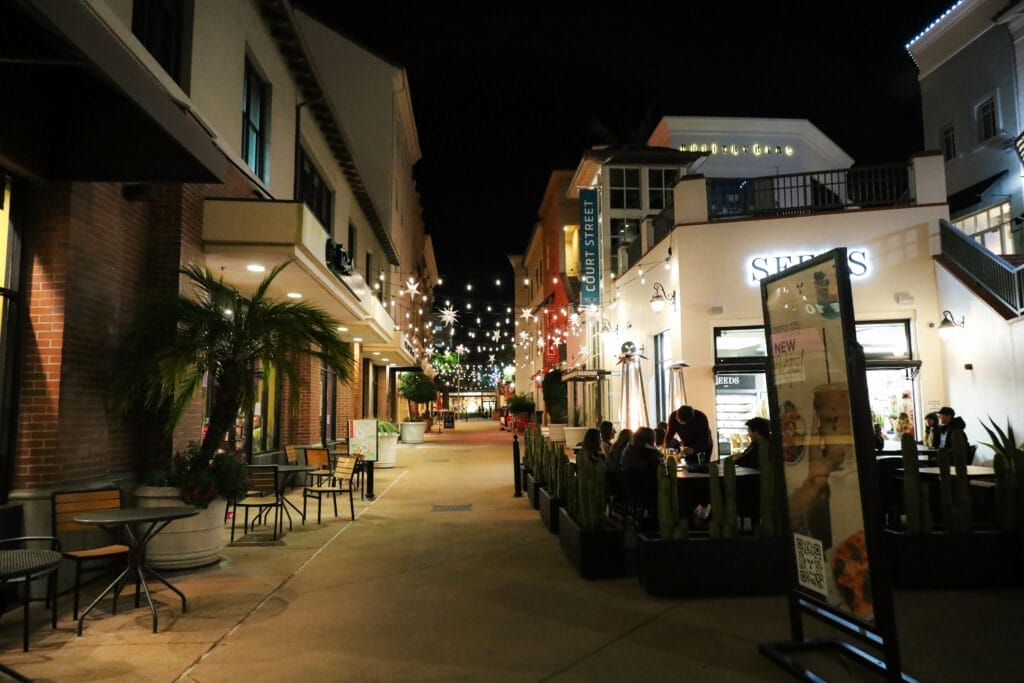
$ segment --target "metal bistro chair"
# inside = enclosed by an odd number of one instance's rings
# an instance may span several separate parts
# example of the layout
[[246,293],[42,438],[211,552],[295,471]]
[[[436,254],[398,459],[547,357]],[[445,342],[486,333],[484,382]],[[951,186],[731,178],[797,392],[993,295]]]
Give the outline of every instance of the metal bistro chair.
[[257,508],[257,517],[253,520],[253,525],[272,509],[274,510],[273,531],[272,539],[276,541],[279,531],[283,532],[282,512],[283,502],[279,486],[279,473],[277,465],[248,465],[249,487],[246,497],[234,503],[230,539],[234,543],[235,531],[235,523],[237,519],[237,508],[241,506],[244,510],[244,529],[249,530],[249,508]]
[[354,520],[354,501],[353,492],[354,486],[353,482],[354,470],[361,460],[361,456],[351,456],[339,455],[330,482],[326,485],[306,486],[303,492],[303,519],[305,519],[306,511],[306,503],[309,498],[316,498],[318,506],[317,517],[317,523],[321,524],[321,517],[322,501],[324,496],[331,496],[334,504],[334,516],[338,517],[337,494],[348,492],[350,500],[350,512],[352,520]]
[[[55,537],[43,536],[24,536],[0,540],[0,588],[9,584],[20,585],[23,591],[23,652],[29,652],[29,603],[31,599],[31,582],[40,578],[47,577],[46,601],[51,608],[51,628],[57,629],[57,576],[62,557],[60,543]],[[30,545],[34,543],[44,543],[48,546],[44,549]],[[12,671],[3,666],[4,673],[14,675]],[[0,602],[0,615],[6,606]],[[19,680],[29,680],[15,676]]]
[[[52,536],[59,538],[75,532],[95,531],[97,527],[76,522],[74,518],[77,514],[99,510],[116,509],[123,507],[123,494],[118,487],[108,487],[101,489],[56,491],[51,494]],[[83,569],[96,572],[96,576],[109,567],[112,561],[125,561],[129,552],[129,547],[122,542],[63,551],[64,558],[73,562],[75,567],[74,582],[73,619],[78,620],[81,580]],[[136,579],[136,608],[138,605],[139,583]]]

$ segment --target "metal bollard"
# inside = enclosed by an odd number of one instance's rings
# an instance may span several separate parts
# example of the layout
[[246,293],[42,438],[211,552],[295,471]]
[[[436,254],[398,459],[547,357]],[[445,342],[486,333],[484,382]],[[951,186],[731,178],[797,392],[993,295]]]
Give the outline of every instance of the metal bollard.
[[517,434],[513,434],[513,454],[514,476],[514,497],[522,497],[522,479],[521,474],[520,451],[519,438]]

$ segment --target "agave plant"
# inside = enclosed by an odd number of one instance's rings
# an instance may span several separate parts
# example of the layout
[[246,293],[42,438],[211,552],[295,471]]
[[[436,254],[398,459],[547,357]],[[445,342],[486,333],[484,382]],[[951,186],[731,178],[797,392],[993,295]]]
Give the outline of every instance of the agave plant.
[[249,298],[205,268],[190,264],[179,271],[190,282],[192,291],[158,297],[146,302],[128,331],[111,391],[115,408],[125,411],[137,406],[166,414],[166,429],[170,434],[181,421],[206,375],[212,396],[209,412],[209,427],[201,445],[201,452],[209,458],[222,443],[242,407],[249,411],[257,396],[253,370],[270,364],[288,380],[292,407],[298,405],[300,382],[296,360],[304,355],[318,358],[344,382],[350,382],[354,374],[352,347],[337,336],[335,321],[324,311],[305,302],[277,301],[267,297],[268,286],[288,263],[284,263],[267,275]]
[[990,417],[991,428],[982,421],[982,425],[992,442],[983,444],[991,448],[995,452],[994,466],[996,477],[996,503],[999,528],[1007,532],[1014,532],[1024,529],[1024,443],[1017,444],[1012,425],[1008,423],[1005,431]]

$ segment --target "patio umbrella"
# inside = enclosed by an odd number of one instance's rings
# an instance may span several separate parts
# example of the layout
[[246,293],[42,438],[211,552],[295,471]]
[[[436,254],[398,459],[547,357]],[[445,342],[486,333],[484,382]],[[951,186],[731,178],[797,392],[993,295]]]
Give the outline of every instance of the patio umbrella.
[[621,428],[635,430],[641,427],[649,426],[648,415],[641,370],[639,361],[646,358],[636,352],[636,345],[632,342],[625,342],[621,348],[622,354],[619,359],[618,364],[622,366],[621,372],[622,382],[620,397],[620,420]]

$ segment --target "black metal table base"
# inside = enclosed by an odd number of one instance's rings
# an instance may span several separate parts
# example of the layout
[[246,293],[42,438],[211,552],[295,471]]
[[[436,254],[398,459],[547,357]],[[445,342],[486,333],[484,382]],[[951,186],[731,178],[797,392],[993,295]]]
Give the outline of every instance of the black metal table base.
[[[128,562],[124,570],[85,609],[80,616],[77,627],[77,636],[82,635],[84,621],[89,612],[108,594],[112,594],[112,613],[117,614],[117,603],[122,589],[130,580],[137,579],[152,614],[153,633],[158,633],[158,616],[146,578],[147,574],[151,575],[181,598],[183,613],[187,612],[187,600],[184,594],[159,573],[145,564],[145,550],[150,540],[173,520],[151,521],[140,539],[136,539],[130,523],[122,525],[129,543],[130,550]],[[140,607],[140,595],[136,591],[135,600],[135,608]]]

